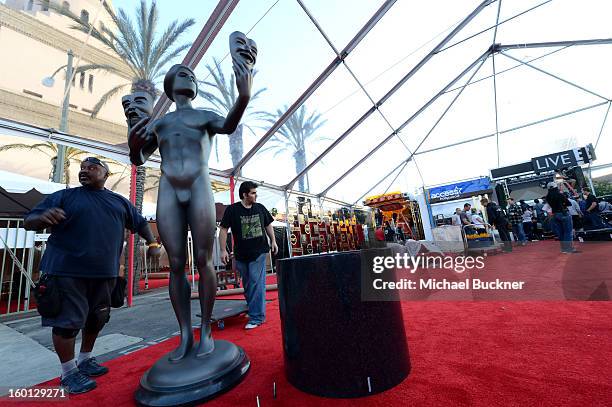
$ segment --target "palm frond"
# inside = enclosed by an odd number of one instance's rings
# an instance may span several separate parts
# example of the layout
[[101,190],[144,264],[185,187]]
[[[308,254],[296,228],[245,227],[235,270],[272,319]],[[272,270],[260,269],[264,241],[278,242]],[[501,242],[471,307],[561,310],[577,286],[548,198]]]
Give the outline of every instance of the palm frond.
[[[142,34],[143,42],[143,53],[144,71],[150,74],[152,65],[151,56],[151,51],[153,46],[154,36],[158,20],[157,8],[154,0],[151,4],[151,7],[146,14],[146,20],[142,19],[146,23],[143,29],[143,36]],[[141,7],[146,9],[146,4],[143,0],[141,3]]]
[[228,111],[226,106],[223,101],[218,96],[213,94],[213,93],[201,90],[198,90],[198,94],[213,105],[217,111],[222,112],[221,115],[227,115]]
[[152,69],[152,75],[156,76],[155,75],[172,60],[176,58],[180,54],[184,51],[192,46],[192,44],[183,44],[172,51],[167,53],[161,60],[156,62],[155,66]]
[[253,136],[257,136],[256,132],[255,131],[251,125],[247,124],[243,124],[243,126],[249,130]]
[[119,25],[118,26],[119,34],[118,43],[126,53],[140,77],[144,77],[143,72],[143,67],[142,38],[137,33],[131,19],[123,9],[120,9],[118,16]]
[[[91,36],[102,42],[105,45],[115,52],[113,43],[98,30],[93,26],[87,22],[84,22],[81,17],[72,12],[71,10],[63,7],[60,3],[50,2],[46,2],[45,6],[46,5],[52,10],[68,18],[75,23],[70,27],[89,35],[91,31]],[[42,4],[42,1],[38,1],[37,4]]]
[[78,73],[96,70],[100,70],[112,73],[119,73],[118,69],[111,65],[105,64],[84,64],[86,65],[81,65],[75,68],[74,73]]
[[103,95],[101,97],[92,110],[91,117],[95,118],[105,104],[113,97],[117,94],[123,89],[131,84],[127,83],[125,84],[119,85],[113,88],[107,92]]
[[[310,138],[309,144],[330,140],[330,138],[317,135],[317,130],[324,126],[327,121],[322,119],[322,115],[316,111],[308,113],[306,106],[303,105],[292,115],[288,119],[278,130],[260,152],[275,151],[274,157],[281,153],[288,153],[292,154],[295,160],[297,154],[307,155],[306,141]],[[279,109],[274,113],[258,112],[261,120],[268,124],[267,131],[273,126],[288,109],[286,105],[283,110]]]
[[[151,65],[159,68],[163,67],[168,60],[174,57],[185,49],[191,46],[191,44],[184,44],[178,47],[171,52],[169,50],[183,33],[189,28],[195,24],[195,20],[189,19],[180,23],[176,20],[169,26],[162,36],[152,48],[151,55]],[[169,51],[171,55],[165,56]]]
[[266,91],[267,91],[267,88],[264,87],[264,88],[259,89],[252,95],[250,100],[251,102],[255,100],[259,97]]
[[[47,142],[45,143],[39,143],[31,145],[20,143],[11,144],[0,146],[0,152],[8,151],[13,150],[26,150],[30,151],[35,150],[40,152],[50,157],[56,155],[56,150],[53,144]],[[45,149],[51,152],[50,155]]]

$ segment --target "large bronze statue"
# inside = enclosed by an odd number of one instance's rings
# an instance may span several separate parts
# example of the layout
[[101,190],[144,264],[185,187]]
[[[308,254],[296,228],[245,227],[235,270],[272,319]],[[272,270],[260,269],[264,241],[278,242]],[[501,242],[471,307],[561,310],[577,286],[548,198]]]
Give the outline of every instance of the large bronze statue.
[[[169,287],[170,299],[180,327],[180,344],[166,359],[171,363],[184,363],[187,369],[197,364],[206,365],[224,364],[216,354],[229,352],[222,349],[215,349],[215,342],[212,338],[210,320],[215,299],[217,282],[212,260],[212,255],[216,229],[215,208],[208,164],[213,137],[217,134],[230,134],[235,131],[251,97],[253,66],[256,60],[256,44],[241,33],[233,33],[229,40],[238,95],[233,107],[225,118],[206,110],[194,109],[191,102],[198,94],[198,85],[194,72],[185,65],[173,65],[164,78],[164,90],[169,99],[175,102],[176,110],[152,121],[150,117],[142,118],[130,128],[128,139],[131,161],[141,166],[158,147],[161,155],[161,177],[159,183],[157,210],[157,224],[161,239],[168,254],[171,270]],[[199,273],[198,291],[202,317],[200,342],[195,347],[191,321],[190,288],[185,272],[188,227],[192,235],[194,250],[194,261]],[[136,98],[134,93],[124,106],[131,104],[136,109]],[[229,343],[217,340],[217,346],[227,347]],[[189,380],[194,381],[191,374]]]

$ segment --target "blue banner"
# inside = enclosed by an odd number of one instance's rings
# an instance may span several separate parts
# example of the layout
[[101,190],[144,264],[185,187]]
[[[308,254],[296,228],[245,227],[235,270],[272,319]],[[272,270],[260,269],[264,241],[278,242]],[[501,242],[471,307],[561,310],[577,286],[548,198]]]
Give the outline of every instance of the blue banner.
[[491,182],[488,176],[482,178],[476,179],[438,187],[435,187],[428,190],[428,198],[431,203],[449,201],[482,194],[491,191]]

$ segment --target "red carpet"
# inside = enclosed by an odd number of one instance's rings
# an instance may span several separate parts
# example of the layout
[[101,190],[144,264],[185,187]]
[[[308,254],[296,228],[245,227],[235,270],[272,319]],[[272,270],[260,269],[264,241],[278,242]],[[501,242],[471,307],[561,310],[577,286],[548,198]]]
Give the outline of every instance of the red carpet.
[[[12,300],[9,307],[8,300],[0,301],[0,316],[5,314],[9,312],[13,313],[18,311],[18,305],[16,300]],[[29,309],[36,309],[36,303],[33,297],[32,297],[29,305]],[[25,302],[23,298],[22,298],[19,305],[19,310],[25,310]]]
[[[423,277],[440,279],[445,278],[452,281],[460,282],[466,279],[479,279],[483,281],[493,281],[497,279],[514,282],[525,281],[525,287],[521,290],[447,290],[429,293],[426,299],[447,301],[452,300],[534,301],[581,300],[609,300],[612,296],[612,242],[575,243],[581,253],[569,255],[560,253],[559,241],[533,242],[525,247],[515,247],[512,253],[486,256],[482,270],[475,269],[458,273],[451,270],[429,269],[422,269],[413,274],[404,271],[396,272],[396,278],[418,279]],[[404,290],[400,292],[402,300],[425,299],[423,290]],[[607,282],[607,289],[601,284]]]
[[[256,406],[257,395],[262,407],[273,406],[310,407],[315,406],[439,406],[608,406],[612,405],[612,302],[549,301],[513,302],[506,301],[402,302],[413,371],[406,380],[394,388],[378,395],[357,399],[327,399],[306,394],[288,385],[283,372],[283,359],[278,300],[267,305],[268,321],[258,329],[247,331],[242,329],[245,320],[238,318],[226,320],[226,329],[214,332],[215,338],[230,340],[243,347],[251,359],[252,367],[246,379],[234,389],[205,405],[212,407]],[[178,337],[163,343],[108,362],[110,373],[97,380],[99,388],[87,394],[71,397],[71,406],[134,406],[133,394],[144,371],[157,359],[177,345]],[[546,254],[540,262],[528,264],[534,270],[539,271],[556,266],[565,267],[567,262],[580,262],[579,257],[564,257],[562,261],[552,262]],[[519,248],[514,254],[498,256],[494,262],[513,261],[523,266]],[[272,398],[272,384],[277,382],[278,398]],[[528,255],[535,248],[524,248],[523,255]],[[57,379],[43,385],[58,385]]]

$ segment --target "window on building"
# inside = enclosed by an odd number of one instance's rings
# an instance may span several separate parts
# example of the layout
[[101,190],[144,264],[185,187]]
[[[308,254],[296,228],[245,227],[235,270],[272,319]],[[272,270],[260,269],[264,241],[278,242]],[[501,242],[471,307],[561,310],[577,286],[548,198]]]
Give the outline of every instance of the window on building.
[[84,89],[85,81],[85,74],[86,73],[82,72],[80,74],[80,80],[79,84],[81,89]]
[[27,10],[29,11],[33,10],[34,1],[33,0],[29,0],[27,4]]
[[92,93],[93,91],[94,77],[91,73],[89,76],[88,87],[89,92]]
[[62,10],[64,11],[68,11],[70,10],[70,6],[69,2],[65,1],[63,1],[62,4]]
[[88,23],[89,21],[89,15],[88,11],[84,10],[82,10],[80,16],[80,20],[84,23]]
[[49,11],[49,0],[42,0],[41,3],[42,11]]
[[75,87],[76,85],[75,83],[76,79],[76,75],[73,75],[72,78],[72,87]]
[[44,97],[40,94],[26,89],[23,89],[23,93],[42,99]]
[[105,29],[105,25],[101,20],[100,23],[100,32],[103,33],[104,33]]

